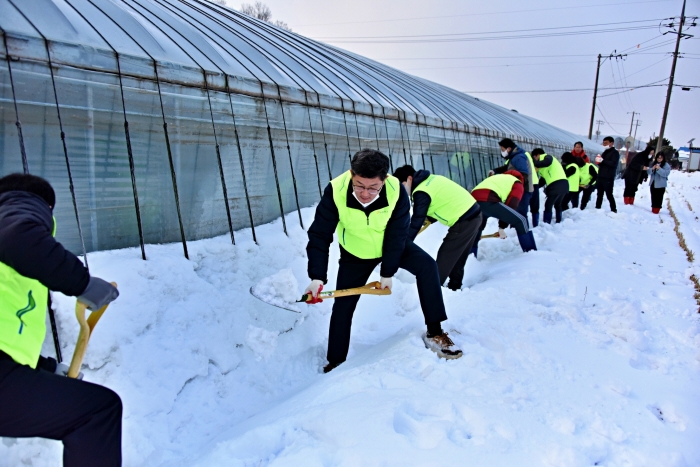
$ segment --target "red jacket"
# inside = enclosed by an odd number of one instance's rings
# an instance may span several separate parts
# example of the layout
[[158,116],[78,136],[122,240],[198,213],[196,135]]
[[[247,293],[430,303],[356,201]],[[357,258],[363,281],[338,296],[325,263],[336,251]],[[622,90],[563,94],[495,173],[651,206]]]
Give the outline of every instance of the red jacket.
[[[523,178],[519,171],[510,170],[503,173],[515,176],[518,180],[514,184],[506,200],[505,204],[514,209],[517,209],[524,192]],[[477,189],[472,192],[472,196],[479,202],[493,202],[498,203],[503,202],[501,198],[494,191],[487,189]]]
[[590,159],[589,158],[583,149],[581,153],[575,153],[572,149],[572,154],[573,156],[582,158],[585,163],[590,163]]

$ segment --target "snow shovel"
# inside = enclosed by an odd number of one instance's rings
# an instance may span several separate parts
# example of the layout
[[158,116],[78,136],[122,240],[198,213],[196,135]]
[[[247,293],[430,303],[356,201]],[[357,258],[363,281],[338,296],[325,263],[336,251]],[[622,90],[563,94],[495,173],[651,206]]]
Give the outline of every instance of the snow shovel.
[[[77,301],[75,313],[80,326],[80,331],[67,376],[71,378],[77,378],[86,352],[91,333],[99,320],[106,310],[109,305],[109,303],[98,310],[91,313],[86,320],[85,315],[87,305]],[[115,287],[118,287],[115,282],[110,283]]]
[[496,232],[492,234],[483,235],[480,237],[481,239],[492,238],[498,238],[499,236],[498,232]]
[[418,235],[427,229],[432,224],[429,220],[425,220],[423,224],[423,225],[419,231],[417,235]]
[[[375,282],[371,282],[361,287],[320,292],[317,297],[321,299],[326,299],[350,296],[363,294],[380,295],[391,295],[391,289],[381,289],[380,282],[376,281]],[[304,294],[296,303],[309,302],[312,298],[311,294]]]

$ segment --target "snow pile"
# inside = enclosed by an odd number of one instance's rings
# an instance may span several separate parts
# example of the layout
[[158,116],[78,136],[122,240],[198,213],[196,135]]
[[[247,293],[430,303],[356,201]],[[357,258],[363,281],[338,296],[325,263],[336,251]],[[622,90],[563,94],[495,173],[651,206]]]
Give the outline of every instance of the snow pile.
[[300,296],[299,285],[291,269],[284,269],[273,275],[265,278],[251,288],[251,293],[256,297],[265,302],[284,308],[297,311],[299,310],[295,303]]
[[[125,466],[278,466],[355,465],[682,466],[700,465],[700,399],[700,325],[690,277],[692,269],[678,243],[668,211],[651,215],[645,187],[634,206],[618,205],[619,214],[593,209],[568,211],[562,224],[534,229],[539,251],[522,254],[513,231],[506,240],[490,239],[481,242],[479,259],[469,258],[463,291],[444,291],[449,320],[443,326],[465,353],[460,360],[444,361],[425,349],[419,335],[425,330],[412,275],[400,270],[391,296],[363,296],[355,313],[349,361],[325,376],[320,371],[325,355],[332,299],[317,305],[298,304],[301,315],[265,304],[249,294],[250,287],[286,303],[298,299],[306,282],[305,231],[288,215],[289,238],[283,234],[280,221],[256,228],[259,245],[254,244],[249,231],[237,232],[234,247],[227,236],[188,244],[191,260],[183,258],[180,244],[147,246],[148,262],[141,261],[137,248],[91,254],[92,273],[119,283],[122,294],[98,324],[87,352],[85,379],[115,388],[125,402],[124,449]],[[61,445],[49,440],[4,440],[0,445],[0,466],[59,466]],[[72,299],[56,297],[64,355],[71,355],[77,332]],[[672,174],[670,193],[676,211],[675,189],[700,210],[700,175]],[[418,238],[418,243],[434,256],[446,229],[436,224]],[[327,290],[333,288],[339,252],[333,245]],[[687,213],[683,228],[700,235],[700,221]],[[302,210],[305,225],[311,225],[313,209]],[[45,354],[53,354],[49,336]],[[485,233],[496,230],[493,220]],[[378,269],[369,280],[379,279]]]

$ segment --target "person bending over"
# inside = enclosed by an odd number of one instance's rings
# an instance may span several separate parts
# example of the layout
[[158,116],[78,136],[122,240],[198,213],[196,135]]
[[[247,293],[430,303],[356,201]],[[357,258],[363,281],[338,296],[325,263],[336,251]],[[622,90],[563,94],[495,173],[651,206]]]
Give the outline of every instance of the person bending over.
[[462,286],[464,267],[481,225],[481,210],[473,196],[465,189],[446,177],[432,174],[426,170],[416,170],[409,164],[395,170],[394,175],[404,187],[413,200],[413,212],[409,229],[408,240],[413,242],[427,218],[431,223],[437,221],[450,228],[439,249],[436,259],[441,285],[449,278],[448,288],[452,290],[460,290]]
[[[424,344],[443,358],[459,358],[462,354],[441,327],[441,322],[447,320],[437,265],[429,255],[407,238],[410,221],[410,203],[408,195],[396,178],[388,175],[389,161],[387,156],[377,150],[365,149],[355,154],[351,161],[351,168],[329,183],[316,210],[314,220],[308,231],[309,240],[307,245],[309,285],[305,290],[315,301],[327,280],[329,252],[335,231],[339,242],[340,256],[336,285],[337,290],[364,286],[375,267],[380,264],[381,287],[391,289],[393,277],[400,267],[416,276],[419,298],[427,329],[423,337]],[[355,295],[335,299],[331,316],[327,357],[328,362],[323,372],[329,372],[345,361],[349,350],[352,318],[360,296]]]
[[473,197],[477,200],[482,212],[482,222],[472,251],[476,257],[478,250],[478,242],[489,218],[494,217],[499,220],[499,230],[508,224],[516,229],[521,247],[524,252],[537,249],[532,231],[530,230],[527,218],[523,216],[515,209],[520,201],[524,190],[522,175],[516,171],[507,171],[506,173],[491,176],[485,179],[472,190]]
[[532,152],[534,163],[540,178],[540,184],[546,185],[545,192],[546,197],[543,218],[543,222],[551,224],[552,218],[552,209],[554,208],[556,216],[556,224],[562,221],[562,205],[565,198],[569,191],[569,184],[564,170],[560,162],[555,158],[545,153],[542,148],[535,148]]
[[54,239],[56,225],[52,213],[56,199],[54,190],[44,178],[26,174],[11,174],[0,179],[0,407],[0,437],[40,437],[63,441],[63,465],[67,467],[109,467],[121,465],[121,438],[122,404],[118,395],[109,389],[92,383],[66,377],[67,367],[53,359],[39,356],[46,333],[45,324],[49,289],[75,297],[94,311],[117,298],[117,289],[105,281],[90,275],[79,259]]

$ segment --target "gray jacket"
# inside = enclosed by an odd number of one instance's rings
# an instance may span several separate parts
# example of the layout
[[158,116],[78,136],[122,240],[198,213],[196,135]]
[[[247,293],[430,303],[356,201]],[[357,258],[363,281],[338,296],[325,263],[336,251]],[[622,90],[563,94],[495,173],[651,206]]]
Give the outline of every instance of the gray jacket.
[[652,165],[647,171],[649,175],[649,181],[650,187],[652,183],[655,188],[667,188],[667,180],[671,170],[670,164],[666,163],[663,167],[661,167],[657,170],[653,170]]

